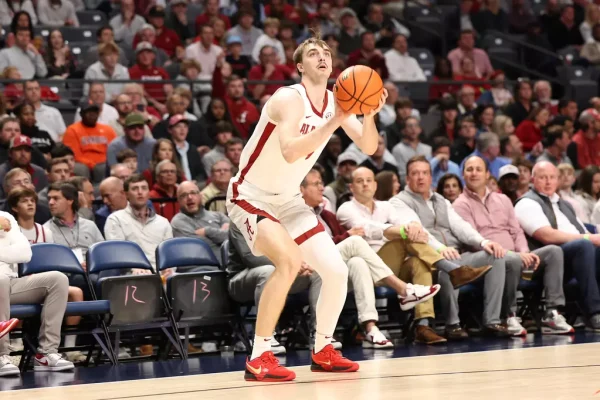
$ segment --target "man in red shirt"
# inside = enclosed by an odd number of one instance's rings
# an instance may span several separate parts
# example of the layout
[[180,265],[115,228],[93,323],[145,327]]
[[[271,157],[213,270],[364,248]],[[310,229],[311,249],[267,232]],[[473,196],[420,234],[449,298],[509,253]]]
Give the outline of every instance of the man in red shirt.
[[161,67],[156,67],[154,64],[156,56],[154,52],[154,48],[149,42],[140,42],[136,48],[136,59],[137,63],[129,69],[129,74],[131,79],[147,81],[153,81],[159,83],[144,83],[145,96],[148,102],[157,108],[164,107],[162,103],[164,103],[167,97],[173,90],[172,85],[161,83],[161,81],[170,79],[168,73]]
[[244,96],[244,82],[238,75],[232,75],[227,84],[226,102],[231,118],[236,129],[242,138],[247,139],[249,136],[251,127],[259,118],[259,113],[255,105],[246,98]]
[[376,41],[375,36],[372,32],[366,31],[361,34],[361,48],[350,53],[347,60],[347,66],[362,65],[366,65],[374,70],[385,80],[389,76],[384,56],[381,51],[375,48]]
[[203,25],[208,25],[212,18],[218,18],[222,20],[225,24],[227,30],[231,29],[231,23],[229,17],[219,13],[219,0],[205,0],[204,3],[205,12],[197,17],[195,22],[196,26],[196,31],[200,32]]
[[567,147],[567,154],[573,163],[576,169],[582,169],[590,165],[600,165],[600,112],[591,108],[583,111],[579,119],[581,129],[573,136],[571,144]]
[[149,23],[156,29],[156,35],[155,46],[163,50],[171,57],[178,55],[178,57],[183,55],[183,47],[180,38],[174,30],[165,27],[165,9],[161,6],[154,6],[149,11],[148,18]]
[[252,93],[254,99],[259,100],[262,96],[274,94],[277,89],[283,86],[283,81],[290,80],[292,79],[290,72],[286,66],[280,64],[276,64],[276,50],[271,46],[267,45],[262,48],[259,56],[260,64],[253,67],[248,74],[248,80],[253,81],[276,81],[281,83],[264,85],[266,84],[249,85],[248,88]]

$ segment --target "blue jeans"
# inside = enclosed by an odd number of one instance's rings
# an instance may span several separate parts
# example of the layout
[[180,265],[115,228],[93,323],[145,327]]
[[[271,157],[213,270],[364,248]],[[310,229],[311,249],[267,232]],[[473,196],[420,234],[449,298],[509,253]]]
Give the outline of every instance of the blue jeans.
[[597,272],[600,268],[600,249],[588,240],[580,239],[560,245],[564,253],[565,266],[564,271],[564,283],[569,282],[574,276],[577,280],[580,294],[580,302],[583,307],[585,312],[589,315],[600,313],[600,293],[597,280]]

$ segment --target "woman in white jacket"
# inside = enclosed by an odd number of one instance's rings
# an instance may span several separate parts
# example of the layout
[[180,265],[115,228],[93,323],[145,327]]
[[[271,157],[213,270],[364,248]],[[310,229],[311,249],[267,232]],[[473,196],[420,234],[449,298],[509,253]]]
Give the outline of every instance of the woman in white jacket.
[[28,13],[31,20],[31,25],[37,25],[38,21],[37,15],[32,0],[0,0],[0,23],[4,26],[12,24],[13,19],[18,12],[23,11]]

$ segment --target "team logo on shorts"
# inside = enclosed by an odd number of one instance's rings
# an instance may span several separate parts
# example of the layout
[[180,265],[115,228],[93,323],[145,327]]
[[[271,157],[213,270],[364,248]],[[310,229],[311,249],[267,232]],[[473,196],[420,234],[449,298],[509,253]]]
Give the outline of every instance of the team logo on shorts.
[[255,232],[253,230],[251,226],[248,218],[247,218],[244,223],[246,227],[247,232],[250,240],[252,241],[252,236],[253,236]]
[[331,113],[333,112],[329,112],[325,114],[325,119],[327,120],[331,118],[333,114]]

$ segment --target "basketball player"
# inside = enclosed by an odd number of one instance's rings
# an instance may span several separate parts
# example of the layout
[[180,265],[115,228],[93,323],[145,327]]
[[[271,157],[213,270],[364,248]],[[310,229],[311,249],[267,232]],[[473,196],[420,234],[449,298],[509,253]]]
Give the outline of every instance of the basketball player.
[[[271,336],[286,300],[289,289],[306,262],[322,278],[322,288],[316,307],[316,338],[312,356],[311,370],[321,372],[351,372],[359,370],[359,365],[341,356],[331,345],[331,339],[346,298],[348,270],[333,242],[304,201],[299,191],[300,183],[315,163],[334,131],[341,126],[364,153],[373,154],[377,148],[379,135],[375,125],[375,116],[385,103],[387,92],[383,93],[376,109],[365,116],[362,125],[354,115],[346,113],[336,104],[333,94],[326,88],[332,69],[332,52],[324,41],[317,37],[304,41],[294,52],[294,61],[302,78],[300,84],[280,88],[266,103],[254,132],[242,153],[239,172],[230,182],[227,197],[227,206],[229,217],[242,233],[249,247],[255,255],[264,255],[274,263],[276,269],[266,284],[259,304],[252,355],[246,362],[245,379],[251,381],[286,381],[295,379],[295,373],[281,366],[270,350]],[[440,286],[428,287],[407,284],[406,293],[399,294],[414,305],[437,294]]]

